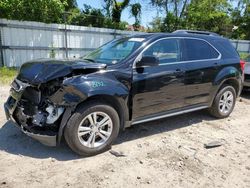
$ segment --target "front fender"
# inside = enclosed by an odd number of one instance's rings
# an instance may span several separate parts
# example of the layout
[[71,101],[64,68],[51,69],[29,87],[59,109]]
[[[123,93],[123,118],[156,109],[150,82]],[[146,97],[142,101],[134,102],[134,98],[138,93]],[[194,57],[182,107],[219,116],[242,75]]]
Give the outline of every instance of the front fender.
[[63,83],[62,88],[58,90],[55,94],[50,97],[50,101],[57,105],[71,106],[75,106],[80,103],[86,100],[87,98],[98,95],[107,95],[126,100],[129,94],[129,90],[125,85],[118,81],[118,80],[105,77],[96,75],[92,75],[94,76],[78,76],[69,78],[64,80]]
[[129,93],[129,89],[124,85],[117,80],[104,77],[102,76],[95,75],[91,76],[77,76],[69,78],[64,80],[61,88],[54,94],[48,99],[56,105],[60,105],[67,106],[66,111],[63,116],[60,126],[57,140],[59,144],[63,133],[64,128],[66,125],[68,120],[75,109],[77,105],[86,100],[90,97],[103,95],[107,96],[111,96],[118,100],[121,107],[121,111],[123,112],[123,116],[121,120],[122,124],[126,122],[128,118],[128,109],[127,105],[126,105]]

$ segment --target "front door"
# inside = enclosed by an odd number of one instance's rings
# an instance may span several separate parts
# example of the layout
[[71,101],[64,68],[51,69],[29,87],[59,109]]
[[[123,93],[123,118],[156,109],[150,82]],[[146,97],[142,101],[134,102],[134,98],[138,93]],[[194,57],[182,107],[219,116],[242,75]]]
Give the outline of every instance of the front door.
[[148,56],[153,56],[159,59],[159,65],[155,66],[139,68],[134,68],[133,73],[132,96],[133,100],[133,107],[132,111],[133,115],[133,120],[158,113],[180,108],[183,107],[184,103],[185,85],[184,86],[185,65],[180,62],[181,58],[180,47],[180,40],[173,38],[165,39],[161,39],[154,43],[148,47],[142,53],[139,57]]

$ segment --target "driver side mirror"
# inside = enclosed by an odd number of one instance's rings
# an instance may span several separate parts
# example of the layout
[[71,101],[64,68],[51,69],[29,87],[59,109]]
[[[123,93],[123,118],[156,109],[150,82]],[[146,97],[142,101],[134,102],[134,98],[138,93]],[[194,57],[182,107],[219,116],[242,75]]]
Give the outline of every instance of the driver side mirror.
[[153,56],[145,56],[140,59],[142,60],[140,60],[136,63],[136,67],[138,68],[147,67],[155,66],[159,65],[159,59]]

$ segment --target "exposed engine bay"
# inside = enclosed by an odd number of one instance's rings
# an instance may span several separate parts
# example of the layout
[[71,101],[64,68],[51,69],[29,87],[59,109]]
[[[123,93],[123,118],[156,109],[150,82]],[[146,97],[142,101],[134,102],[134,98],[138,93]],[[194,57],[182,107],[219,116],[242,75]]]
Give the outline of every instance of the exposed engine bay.
[[49,98],[52,95],[60,88],[60,82],[57,80],[52,83],[46,84],[42,84],[38,86],[32,86],[19,80],[15,79],[12,85],[12,90],[18,91],[22,92],[15,111],[13,115],[14,119],[27,130],[33,130],[31,129],[40,130],[45,130],[56,131],[58,130],[59,122],[57,122],[63,113],[66,107],[61,106],[57,106],[50,101]]

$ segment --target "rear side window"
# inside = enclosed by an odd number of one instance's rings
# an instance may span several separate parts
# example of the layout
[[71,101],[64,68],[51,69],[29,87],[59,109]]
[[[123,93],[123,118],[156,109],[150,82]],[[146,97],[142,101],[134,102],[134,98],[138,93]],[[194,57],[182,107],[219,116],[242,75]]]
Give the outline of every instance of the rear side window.
[[229,40],[228,40],[222,39],[224,40],[217,40],[213,42],[216,42],[217,46],[216,46],[220,51],[221,53],[222,51],[222,56],[225,58],[239,58],[239,54],[238,53]]
[[183,39],[183,55],[184,61],[200,60],[209,59],[219,58],[219,53],[209,44],[205,41],[196,39]]
[[177,39],[164,39],[159,41],[158,41],[150,46],[148,49],[143,52],[142,56],[153,56],[159,59],[159,62],[160,64],[164,64],[176,62],[180,61],[180,55],[179,44],[179,40]]

